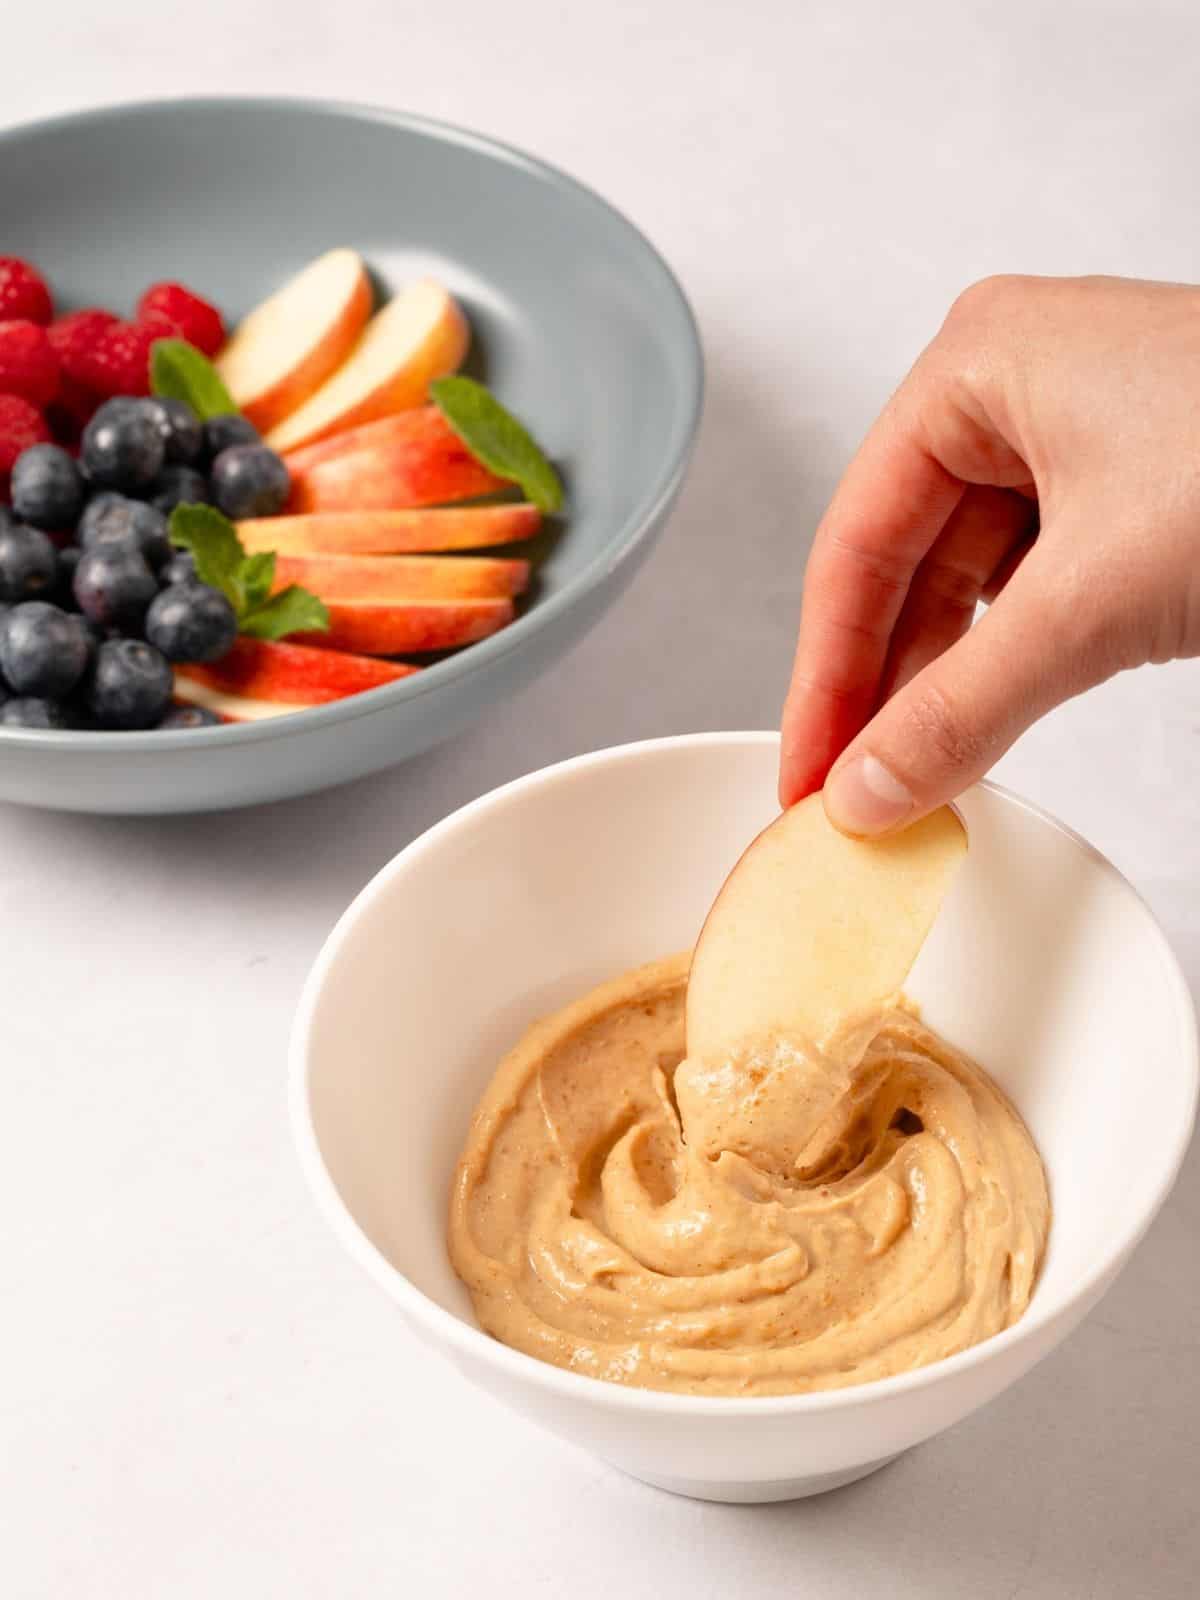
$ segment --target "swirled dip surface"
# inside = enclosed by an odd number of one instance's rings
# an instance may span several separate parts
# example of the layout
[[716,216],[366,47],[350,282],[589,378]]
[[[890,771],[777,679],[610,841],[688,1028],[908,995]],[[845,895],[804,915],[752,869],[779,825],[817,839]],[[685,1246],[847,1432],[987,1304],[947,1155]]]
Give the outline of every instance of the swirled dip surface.
[[635,970],[535,1026],[503,1062],[475,1114],[453,1187],[449,1241],[453,1265],[470,1290],[479,1321],[497,1339],[550,1363],[608,1381],[693,1394],[768,1395],[827,1389],[884,1377],[952,1355],[1016,1321],[1028,1303],[1043,1252],[1050,1211],[1041,1160],[1020,1117],[982,1071],[899,1006],[857,1023],[844,1049],[819,1053],[797,1040],[765,1037],[727,1061],[683,1060],[687,958],[682,956]]

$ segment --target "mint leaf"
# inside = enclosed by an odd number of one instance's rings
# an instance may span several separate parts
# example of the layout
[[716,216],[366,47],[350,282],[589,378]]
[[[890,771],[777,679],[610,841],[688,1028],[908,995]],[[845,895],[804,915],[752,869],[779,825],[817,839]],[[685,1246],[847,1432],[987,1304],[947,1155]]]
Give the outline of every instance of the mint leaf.
[[240,617],[247,601],[241,572],[247,559],[233,523],[214,507],[196,504],[181,504],[172,511],[168,526],[172,543],[191,552],[195,561],[198,580],[224,593]]
[[495,474],[518,484],[531,502],[544,512],[556,512],[562,504],[563,490],[556,472],[524,426],[501,405],[485,386],[460,374],[437,379],[430,384],[429,394],[449,425],[476,458]]
[[262,552],[245,558],[241,573],[247,611],[253,613],[269,596],[274,581],[276,562],[276,552]]
[[290,633],[298,631],[328,631],[330,624],[329,612],[324,603],[304,588],[293,584],[280,591],[243,617],[240,623],[240,632],[259,639],[277,640]]
[[325,603],[303,587],[292,584],[272,596],[276,565],[276,552],[262,552],[247,556],[234,524],[218,510],[207,505],[181,504],[172,511],[168,525],[170,537],[175,546],[192,551],[198,580],[223,592],[237,613],[239,632],[264,640],[277,640],[294,631],[327,631],[331,623]]
[[217,370],[201,351],[182,339],[168,338],[155,341],[151,348],[150,372],[152,394],[177,400],[187,403],[202,421],[212,416],[238,412],[238,408]]

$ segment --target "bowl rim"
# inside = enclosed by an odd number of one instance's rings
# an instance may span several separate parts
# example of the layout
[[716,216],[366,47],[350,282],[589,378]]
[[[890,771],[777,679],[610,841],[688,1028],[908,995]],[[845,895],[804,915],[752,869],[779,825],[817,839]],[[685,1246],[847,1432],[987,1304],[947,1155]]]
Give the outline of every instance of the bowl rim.
[[427,828],[384,865],[355,896],[327,937],[305,981],[290,1033],[288,1072],[289,1115],[297,1157],[318,1208],[345,1249],[387,1295],[437,1342],[466,1357],[490,1363],[511,1380],[541,1385],[564,1400],[673,1417],[793,1416],[854,1409],[918,1392],[992,1361],[1066,1317],[1099,1290],[1142,1240],[1171,1191],[1191,1141],[1200,1095],[1200,1036],[1191,991],[1163,929],[1143,896],[1102,852],[1047,810],[997,783],[985,779],[978,785],[1054,829],[1125,889],[1146,920],[1168,979],[1184,1069],[1190,1077],[1189,1111],[1172,1134],[1160,1180],[1144,1213],[1112,1237],[1106,1250],[1057,1303],[1039,1307],[1036,1296],[1018,1323],[954,1355],[905,1373],[844,1388],[794,1395],[745,1397],[684,1395],[621,1385],[553,1366],[504,1344],[438,1305],[386,1260],[349,1211],[323,1160],[312,1119],[309,1097],[309,1048],[313,1019],[330,972],[358,921],[417,857],[496,806],[517,804],[529,791],[569,780],[590,769],[678,749],[729,746],[778,749],[778,732],[749,730],[673,735],[607,747],[540,768],[479,796]]
[[0,130],[0,148],[45,134],[182,111],[228,114],[234,108],[302,112],[317,116],[387,125],[409,135],[459,147],[521,171],[604,216],[628,234],[659,279],[676,316],[671,337],[677,337],[686,373],[681,416],[670,434],[658,474],[600,551],[557,591],[516,616],[504,629],[402,680],[332,702],[256,722],[195,729],[118,732],[0,728],[0,749],[48,750],[87,757],[99,752],[122,754],[213,749],[295,736],[379,713],[483,672],[582,602],[626,564],[657,527],[677,495],[694,450],[704,402],[704,357],[696,316],[676,273],[642,230],[596,190],[550,162],[499,139],[447,121],[365,102],[312,96],[235,94],[155,98],[105,104],[25,121]]

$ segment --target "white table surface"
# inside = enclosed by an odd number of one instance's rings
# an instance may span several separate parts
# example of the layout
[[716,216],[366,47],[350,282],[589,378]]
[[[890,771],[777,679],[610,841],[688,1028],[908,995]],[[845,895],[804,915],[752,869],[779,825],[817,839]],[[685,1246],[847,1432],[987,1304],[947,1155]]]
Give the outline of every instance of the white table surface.
[[[1200,19],[1188,0],[1111,4],[716,4],[714,0],[466,0],[430,6],[391,0],[213,0],[186,10],[155,0],[61,0],[57,8],[5,7],[3,119],[14,120],[104,100],[201,92],[313,93],[393,104],[474,125],[552,159],[595,186],[648,230],[681,275],[702,323],[711,379],[706,423],[689,483],[666,537],[625,600],[555,672],[474,730],[406,768],[323,796],[241,814],[166,821],[102,820],[0,808],[0,1004],[4,1097],[0,1121],[0,1594],[92,1600],[518,1596],[773,1596],[1171,1600],[1195,1593],[1200,1554],[1196,1467],[1200,1438],[1200,1163],[1194,1153],[1168,1207],[1118,1286],[1069,1345],[990,1409],[860,1485],[812,1502],[759,1509],[697,1505],[646,1489],[515,1419],[420,1347],[315,1216],[293,1158],[284,1111],[284,1042],[298,987],[331,922],[369,876],[425,825],[499,781],[588,748],[676,730],[772,725],[783,693],[807,538],[841,465],[959,286],[993,269],[1200,277]],[[999,775],[1091,836],[1148,896],[1200,991],[1200,664],[1129,675],[1052,717],[1003,761]]]

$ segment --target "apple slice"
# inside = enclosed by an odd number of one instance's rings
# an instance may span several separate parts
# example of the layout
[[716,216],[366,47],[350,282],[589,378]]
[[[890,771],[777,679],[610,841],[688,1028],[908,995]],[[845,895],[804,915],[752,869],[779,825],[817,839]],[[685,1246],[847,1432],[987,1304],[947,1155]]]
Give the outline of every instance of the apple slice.
[[376,434],[373,439],[352,449],[331,450],[306,464],[303,451],[287,458],[292,487],[287,510],[294,512],[409,509],[475,498],[513,488],[478,461],[434,406],[415,408],[403,427]]
[[541,514],[535,506],[524,502],[499,505],[380,511],[327,512],[245,520],[237,528],[246,552],[275,551],[282,555],[390,555],[406,553],[467,550],[518,542],[533,537],[541,527]]
[[456,370],[466,353],[470,333],[465,317],[447,290],[432,279],[422,279],[400,291],[367,324],[359,340],[336,372],[300,407],[267,434],[266,443],[281,453],[393,412],[424,403],[431,380]]
[[432,405],[419,405],[331,435],[287,453],[287,462],[292,473],[300,474],[321,463],[340,456],[389,449],[406,444],[417,447],[432,429],[435,438],[441,439],[447,426],[439,409]]
[[512,600],[505,598],[371,603],[334,601],[328,604],[330,623],[329,632],[297,635],[307,646],[374,655],[391,655],[450,649],[473,643],[497,631],[513,619],[514,611]]
[[246,723],[272,719],[309,708],[304,702],[275,702],[227,693],[195,681],[177,678],[174,690],[174,698],[178,703],[202,707],[214,712],[227,723]]
[[791,1033],[825,1046],[844,1024],[882,1004],[901,987],[934,920],[951,879],[966,853],[967,837],[958,815],[945,806],[895,836],[872,841],[849,839],[828,822],[820,795],[814,794],[781,815],[748,846],[716,898],[695,948],[689,979],[686,1022],[688,1055],[708,1058],[729,1054],[754,1035]]
[[528,585],[530,567],[527,561],[479,557],[403,555],[390,556],[288,555],[276,557],[275,589],[296,582],[326,601],[396,602],[507,597],[521,594]]
[[417,666],[295,644],[289,641],[263,641],[240,635],[225,656],[211,664],[187,663],[175,665],[176,693],[193,697],[193,703],[210,704],[209,700],[194,698],[202,692],[297,708],[330,702],[413,675],[420,670]]
[[217,368],[239,407],[262,432],[274,427],[318,390],[346,358],[359,337],[372,309],[372,289],[361,257],[352,249],[338,248],[316,259],[243,318],[216,360]]

